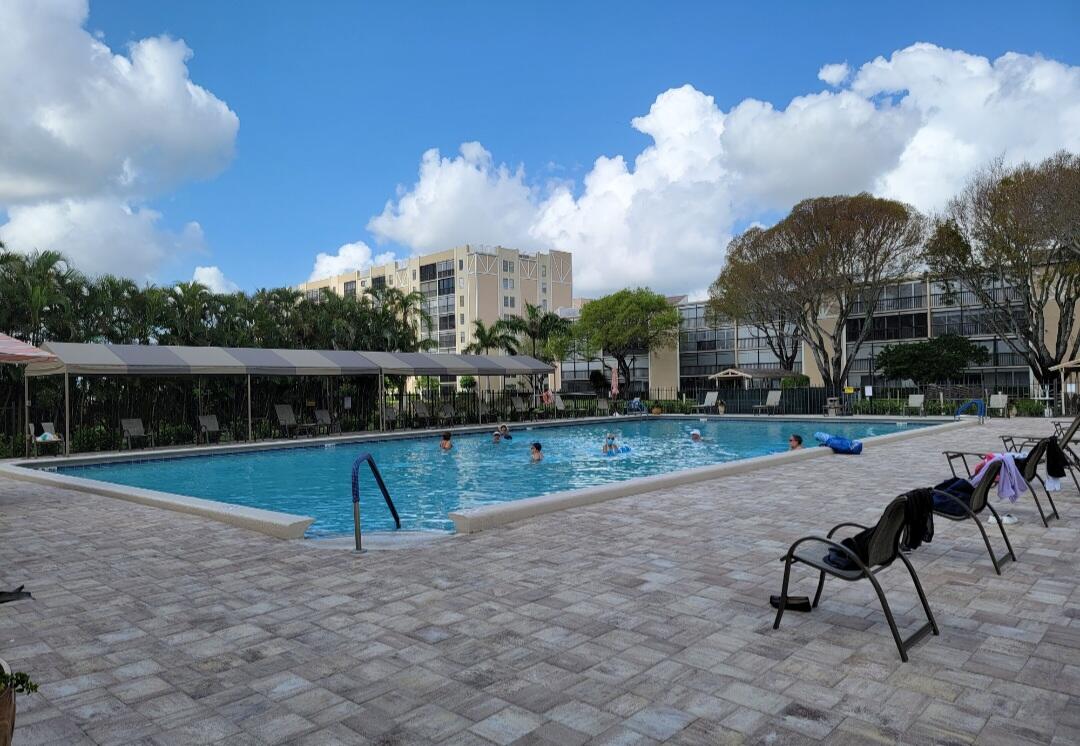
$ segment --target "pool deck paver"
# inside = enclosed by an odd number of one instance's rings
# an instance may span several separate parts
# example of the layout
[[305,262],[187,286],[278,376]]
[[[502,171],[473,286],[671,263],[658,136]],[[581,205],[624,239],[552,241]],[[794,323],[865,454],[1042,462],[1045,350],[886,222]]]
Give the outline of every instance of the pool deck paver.
[[[1080,740],[1080,498],[1068,478],[1056,498],[1063,518],[1044,530],[1028,497],[1010,509],[1022,521],[1008,529],[1019,559],[996,577],[974,526],[938,520],[934,541],[911,554],[942,631],[912,649],[910,663],[901,663],[869,584],[829,581],[820,607],[811,614],[788,613],[777,632],[767,598],[780,590],[782,554],[794,539],[846,520],[873,521],[889,498],[910,488],[932,484],[947,475],[941,449],[990,450],[1001,433],[1047,431],[1047,422],[1020,419],[871,447],[860,457],[828,457],[578,508],[443,542],[361,555],[276,539],[206,519],[34,484],[0,480],[0,588],[25,584],[35,599],[0,606],[0,656],[41,683],[39,694],[19,698],[16,744],[265,744],[547,744],[900,743],[1073,744]],[[898,565],[879,576],[903,631],[919,625],[921,609],[905,572]],[[793,593],[812,593],[813,577],[796,571]]]

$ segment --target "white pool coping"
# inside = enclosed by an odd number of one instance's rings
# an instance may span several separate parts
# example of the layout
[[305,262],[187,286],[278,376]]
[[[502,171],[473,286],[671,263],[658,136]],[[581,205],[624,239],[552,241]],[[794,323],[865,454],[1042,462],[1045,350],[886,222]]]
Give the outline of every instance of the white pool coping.
[[[283,539],[301,539],[315,518],[54,473],[49,468],[224,454],[295,448],[343,445],[410,438],[433,437],[447,428],[456,434],[489,433],[493,424],[382,433],[349,434],[299,440],[279,440],[206,446],[147,449],[135,453],[127,451],[17,459],[0,462],[0,476],[65,489],[111,497],[168,510],[196,515]],[[657,490],[756,470],[796,461],[833,455],[829,448],[811,448],[751,458],[506,502],[448,514],[459,534],[473,533],[543,514]],[[778,421],[829,421],[819,416],[779,415],[762,416],[693,414],[597,417],[513,423],[513,431],[573,425],[651,419]],[[923,427],[862,439],[865,447],[976,424],[976,418],[953,421],[928,418],[868,416],[841,418],[839,422],[920,423]],[[379,545],[386,544],[381,535],[393,536],[394,532],[377,532],[368,536],[380,535]],[[340,539],[317,539],[321,543],[345,543]],[[351,509],[343,502],[342,511]]]

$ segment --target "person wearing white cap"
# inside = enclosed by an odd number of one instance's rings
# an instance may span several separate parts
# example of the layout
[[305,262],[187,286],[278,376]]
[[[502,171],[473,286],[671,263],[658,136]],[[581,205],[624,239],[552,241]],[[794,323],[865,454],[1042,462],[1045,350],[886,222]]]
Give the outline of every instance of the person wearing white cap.
[[702,441],[702,435],[699,429],[692,429],[690,432],[691,441],[697,443]]

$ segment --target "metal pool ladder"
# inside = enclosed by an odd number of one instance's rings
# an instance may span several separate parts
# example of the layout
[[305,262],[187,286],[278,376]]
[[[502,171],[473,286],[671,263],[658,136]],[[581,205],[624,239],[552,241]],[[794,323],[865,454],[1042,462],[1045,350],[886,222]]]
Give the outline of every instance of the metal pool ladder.
[[359,483],[359,471],[362,464],[366,462],[370,467],[372,473],[388,507],[395,521],[396,528],[400,529],[401,525],[398,513],[372,455],[368,453],[361,453],[353,463],[351,482],[354,524],[355,550],[358,552],[362,551],[361,542],[361,537]]

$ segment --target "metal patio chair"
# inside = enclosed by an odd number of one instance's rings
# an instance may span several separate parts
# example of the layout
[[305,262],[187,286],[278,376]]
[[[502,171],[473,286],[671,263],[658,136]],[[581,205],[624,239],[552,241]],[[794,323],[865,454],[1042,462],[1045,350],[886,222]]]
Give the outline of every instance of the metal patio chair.
[[199,434],[205,438],[207,444],[210,444],[211,435],[217,436],[219,442],[221,437],[221,430],[216,415],[201,415],[198,417],[199,425]]
[[[872,584],[903,662],[908,660],[908,650],[929,633],[939,635],[939,630],[918,577],[910,561],[900,550],[901,539],[906,527],[905,517],[907,498],[900,496],[891,501],[878,521],[868,542],[868,558],[864,563],[856,553],[832,538],[840,528],[853,527],[862,530],[868,528],[859,524],[847,522],[834,526],[825,537],[811,535],[796,540],[782,559],[785,563],[783,583],[773,628],[778,629],[789,599],[788,592],[792,564],[802,563],[819,571],[820,577],[811,608],[817,608],[827,575],[851,582],[866,579]],[[905,639],[901,637],[890,608],[876,575],[899,558],[906,567],[912,579],[928,621]],[[850,570],[843,570],[826,563],[820,551],[836,549],[848,558],[856,567]],[[807,549],[799,550],[807,542],[815,547],[813,555]]]
[[752,406],[753,414],[758,414],[763,411],[767,413],[775,413],[780,409],[782,390],[770,390],[767,395],[765,403]]
[[[1040,462],[1045,455],[1048,444],[1046,440],[1041,440],[1031,450],[1021,472],[1021,476],[1028,485],[1030,489],[1044,527],[1048,527],[1048,518],[1043,509],[1035,488],[1035,481],[1039,482],[1042,486],[1052,511],[1052,518],[1061,519],[1051,495],[1037,470]],[[960,459],[964,466],[968,479],[973,475],[966,457],[971,456],[981,460],[984,454],[974,452],[952,451],[944,452],[954,476],[957,476],[954,464],[956,459]]]
[[[966,502],[952,493],[935,489],[934,495],[944,497],[961,508],[964,512],[958,515],[936,508],[934,510],[935,515],[954,521],[970,520],[974,522],[980,533],[997,574],[1001,575],[1000,566],[1009,561],[1017,561],[1003,523],[997,512],[988,500],[989,494],[1002,467],[1001,461],[990,463],[986,468],[987,472],[973,489],[970,499]],[[996,521],[1008,551],[1008,553],[1000,557],[996,555],[981,521],[978,516],[984,509],[988,509]]]
[[[1077,478],[1077,472],[1080,468],[1080,455],[1073,449],[1071,444],[1080,429],[1080,414],[1066,426],[1061,422],[1053,422],[1058,443],[1066,457],[1066,467],[1079,493],[1080,491],[1080,482]],[[1014,452],[1020,452],[1032,448],[1047,436],[1030,436],[1009,435],[1000,437],[1007,451]]]
[[913,394],[908,396],[907,403],[904,408],[905,415],[912,409],[916,410],[920,416],[925,415],[925,394]]
[[421,400],[418,399],[413,402],[413,416],[417,422],[423,421],[425,427],[429,427],[432,419],[430,412],[425,403]]
[[130,451],[133,447],[133,442],[138,439],[142,440],[144,444],[149,444],[152,448],[153,444],[152,435],[146,433],[141,418],[131,418],[127,419],[121,419],[122,438]]
[[275,404],[274,406],[279,425],[286,437],[290,437],[290,433],[295,435],[302,431],[308,431],[314,436],[317,426],[311,423],[299,423],[296,417],[291,405],[283,404]]
[[448,424],[453,425],[458,418],[458,414],[452,405],[448,402],[444,402],[439,408],[438,417],[440,424]]
[[43,434],[47,433],[52,437],[48,440],[37,440],[32,422],[28,424],[29,435],[33,448],[34,456],[38,455],[39,446],[57,445],[60,452],[62,452],[64,443],[63,437],[57,431],[53,422],[41,422],[40,426]]
[[714,413],[716,412],[717,405],[719,394],[717,391],[711,391],[706,393],[705,399],[702,404],[692,406],[691,411],[702,411]]
[[334,432],[341,433],[341,428],[340,424],[334,420],[327,409],[316,409],[314,413],[316,429],[323,429],[328,435]]
[[1008,417],[1008,395],[1004,394],[992,394],[989,398],[988,404],[986,408],[987,412],[990,413],[995,410],[999,410],[1001,417]]

